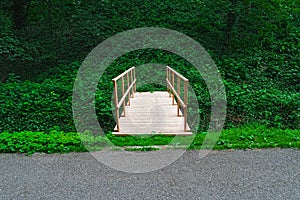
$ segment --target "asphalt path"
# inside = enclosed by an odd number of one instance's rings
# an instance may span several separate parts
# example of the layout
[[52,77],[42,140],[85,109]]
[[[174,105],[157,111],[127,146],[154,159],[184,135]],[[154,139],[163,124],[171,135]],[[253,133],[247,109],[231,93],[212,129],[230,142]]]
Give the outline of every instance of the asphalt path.
[[[192,199],[279,199],[300,200],[300,150],[292,149],[268,149],[264,150],[213,151],[203,158],[199,158],[199,151],[188,151],[176,161],[161,169],[146,173],[127,173],[113,169],[100,162],[88,153],[51,154],[35,154],[31,156],[16,154],[0,154],[0,199],[90,199],[120,200],[133,199],[141,200],[146,199],[169,199],[173,200]],[[104,153],[114,159],[117,152],[109,151]],[[162,150],[162,152],[171,150]]]

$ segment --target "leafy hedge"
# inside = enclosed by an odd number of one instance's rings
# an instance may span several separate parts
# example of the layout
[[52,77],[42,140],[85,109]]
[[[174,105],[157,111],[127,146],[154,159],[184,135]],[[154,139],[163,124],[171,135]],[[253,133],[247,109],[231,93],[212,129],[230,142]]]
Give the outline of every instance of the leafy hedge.
[[[29,81],[19,81],[17,77],[13,76],[5,83],[0,83],[1,104],[0,117],[0,132],[8,131],[11,132],[27,131],[25,130],[50,132],[52,130],[61,130],[67,132],[71,132],[75,131],[72,115],[72,90],[79,63],[74,63],[68,66],[63,66],[59,68],[54,68],[50,71],[40,76],[35,82]],[[226,88],[228,108],[226,123],[226,127],[232,127],[254,122],[258,122],[272,127],[285,128],[291,128],[295,129],[299,128],[299,107],[300,109],[299,93],[295,90],[283,90],[270,78],[261,75],[258,82],[246,78],[241,80],[234,81],[232,78],[228,77],[223,81]],[[155,52],[150,53],[140,54],[139,59],[132,59],[132,55],[128,55],[119,59],[108,68],[107,71],[101,79],[95,94],[96,100],[95,104],[98,121],[106,133],[114,128],[115,124],[113,116],[113,109],[111,105],[112,86],[111,79],[129,67],[144,64],[149,60],[160,63],[164,63],[171,66],[190,79],[190,84],[196,95],[199,106],[199,109],[189,109],[190,114],[196,113],[200,113],[200,123],[197,131],[206,131],[210,117],[210,98],[204,81],[197,75],[195,70],[185,61],[167,53],[163,54]],[[165,89],[160,85],[143,85],[142,81],[137,89],[140,91],[146,91],[160,89]],[[217,66],[221,69],[227,67],[227,63],[222,66],[222,63]],[[228,69],[223,76],[231,72]],[[54,74],[48,79],[47,74]],[[85,95],[84,99],[90,98]]]
[[21,82],[16,79],[11,79],[6,83],[0,83],[0,91],[1,95],[0,102],[1,107],[0,118],[1,118],[0,125],[0,132],[7,131],[11,132],[16,131],[32,130],[33,131],[49,131],[53,129],[58,129],[68,131],[74,131],[74,126],[72,118],[71,98],[72,92],[69,86],[67,86],[60,82],[54,79],[48,79],[41,83],[36,83],[28,81]]
[[247,85],[249,84],[238,85],[229,82],[225,82],[227,90],[228,114],[227,113],[228,121],[231,125],[238,124],[243,124],[248,123],[257,122],[268,125],[270,127],[289,128],[300,129],[300,111],[300,94],[297,92],[280,90],[275,87],[266,88],[262,86],[258,85]]

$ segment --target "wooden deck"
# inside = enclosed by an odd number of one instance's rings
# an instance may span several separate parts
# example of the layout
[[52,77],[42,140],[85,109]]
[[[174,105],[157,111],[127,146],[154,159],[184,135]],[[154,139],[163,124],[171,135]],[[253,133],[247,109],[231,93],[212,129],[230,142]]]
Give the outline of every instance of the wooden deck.
[[[172,98],[169,97],[169,93],[165,91],[157,91],[152,93],[148,92],[134,93],[134,98],[130,98],[130,106],[126,106],[125,112],[127,116],[123,117],[123,112],[120,118],[120,132],[113,132],[113,134],[118,135],[126,135],[149,134],[154,134],[177,135],[190,135],[193,133],[189,131],[184,132],[184,119],[181,112],[179,118],[177,115],[177,105],[172,105]],[[117,130],[117,127],[114,128]],[[188,126],[188,130],[190,130]]]

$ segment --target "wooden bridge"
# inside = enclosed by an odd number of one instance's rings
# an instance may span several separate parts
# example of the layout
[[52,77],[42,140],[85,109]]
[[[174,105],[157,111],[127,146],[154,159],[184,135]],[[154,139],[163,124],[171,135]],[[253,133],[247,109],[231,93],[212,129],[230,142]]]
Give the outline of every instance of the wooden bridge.
[[[167,91],[143,92],[136,92],[136,83],[137,81],[135,67],[129,69],[113,79],[114,87],[114,100],[115,110],[116,126],[113,133],[115,135],[128,135],[151,134],[178,135],[191,135],[192,133],[188,125],[187,120],[188,94],[188,80],[183,76],[168,66],[166,68],[166,81]],[[180,89],[183,85],[183,90]]]

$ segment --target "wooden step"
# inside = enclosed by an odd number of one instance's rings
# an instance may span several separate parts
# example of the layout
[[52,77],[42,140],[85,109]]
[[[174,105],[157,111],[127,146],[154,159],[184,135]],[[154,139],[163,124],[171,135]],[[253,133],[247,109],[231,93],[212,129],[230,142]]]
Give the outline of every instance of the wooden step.
[[[151,92],[134,93],[134,98],[130,99],[130,106],[126,106],[125,111],[126,115],[127,116],[123,117],[123,112],[120,118],[120,132],[113,132],[114,135],[129,135],[150,134],[179,135],[192,135],[192,132],[184,132],[184,118],[177,116],[177,105],[172,105],[172,100],[169,96],[168,92],[164,91]],[[182,116],[181,110],[179,113]],[[117,129],[115,126],[115,130]]]

